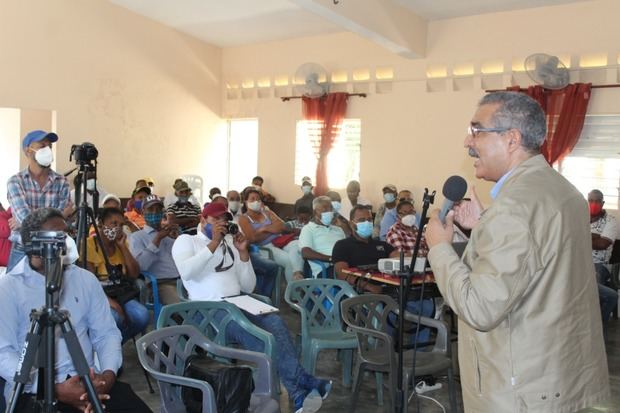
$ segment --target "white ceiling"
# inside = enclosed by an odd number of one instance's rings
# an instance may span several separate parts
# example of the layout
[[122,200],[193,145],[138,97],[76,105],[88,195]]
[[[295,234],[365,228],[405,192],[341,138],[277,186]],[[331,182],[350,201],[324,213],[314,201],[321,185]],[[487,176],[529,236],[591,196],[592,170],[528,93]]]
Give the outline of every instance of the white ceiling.
[[[227,47],[345,31],[345,29],[309,11],[289,0],[108,0],[118,5],[212,44],[222,47]],[[399,3],[424,19],[433,20],[472,15],[569,3],[585,0],[380,0]],[[339,0],[351,2],[360,0]]]

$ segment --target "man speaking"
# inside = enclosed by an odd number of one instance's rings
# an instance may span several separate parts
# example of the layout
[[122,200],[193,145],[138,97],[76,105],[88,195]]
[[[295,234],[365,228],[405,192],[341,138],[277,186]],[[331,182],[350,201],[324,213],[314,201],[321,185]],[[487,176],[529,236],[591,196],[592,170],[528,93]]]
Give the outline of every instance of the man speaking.
[[[494,203],[483,212],[475,194],[471,202],[464,203],[449,214],[444,226],[435,212],[427,227],[426,238],[430,251],[428,255],[439,288],[446,301],[459,317],[459,357],[464,404],[467,412],[574,412],[605,400],[609,393],[608,372],[591,251],[588,206],[582,195],[548,164],[539,151],[547,133],[545,115],[537,103],[523,93],[500,92],[485,95],[471,121],[465,145],[474,160],[475,177],[496,182],[491,192]],[[461,261],[451,246],[454,218],[462,225],[474,229]]]

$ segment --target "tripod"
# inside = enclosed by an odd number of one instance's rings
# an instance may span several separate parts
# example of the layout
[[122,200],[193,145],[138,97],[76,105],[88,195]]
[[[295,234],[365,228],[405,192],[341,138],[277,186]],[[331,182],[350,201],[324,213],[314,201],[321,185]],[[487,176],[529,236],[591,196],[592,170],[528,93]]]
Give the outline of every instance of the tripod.
[[[400,260],[399,304],[398,330],[397,347],[398,358],[396,400],[396,413],[407,412],[407,383],[403,383],[404,361],[404,324],[407,299],[411,284],[411,278],[414,274],[415,265],[419,250],[422,234],[430,204],[434,203],[435,191],[429,194],[428,188],[425,188],[423,199],[423,207],[415,245],[408,271],[405,267],[404,262],[404,252],[401,250]],[[415,387],[415,364],[416,360],[417,344],[420,328],[420,324],[418,321],[414,338],[413,353],[413,384]],[[422,302],[424,297],[425,281],[426,277],[423,275],[420,291],[420,301]],[[422,317],[423,304],[421,302],[417,316]]]
[[31,310],[31,326],[19,359],[7,410],[10,413],[14,413],[19,397],[23,391],[25,385],[30,379],[30,373],[36,362],[39,368],[38,392],[36,406],[39,412],[52,413],[57,411],[57,403],[55,399],[55,336],[56,327],[60,325],[62,336],[65,342],[74,367],[84,383],[90,401],[96,413],[103,413],[104,411],[89,375],[89,367],[74,329],[70,321],[68,311],[59,309],[59,293],[62,283],[62,274],[63,270],[60,255],[65,248],[65,232],[52,232],[35,232],[28,253],[32,255],[37,255],[43,257],[46,282],[46,296],[45,305],[39,310]]
[[[96,165],[89,161],[80,161],[79,166],[79,170],[74,180],[76,204],[79,201],[77,209],[77,233],[76,242],[80,256],[78,265],[86,269],[87,267],[87,240],[89,236],[89,229],[92,223],[97,233],[97,238],[100,239],[100,235],[95,224],[94,208],[98,210],[99,194],[96,188]],[[91,173],[95,173],[95,187],[92,192],[93,208],[91,208],[88,203],[87,198],[88,194],[87,183],[88,178]]]

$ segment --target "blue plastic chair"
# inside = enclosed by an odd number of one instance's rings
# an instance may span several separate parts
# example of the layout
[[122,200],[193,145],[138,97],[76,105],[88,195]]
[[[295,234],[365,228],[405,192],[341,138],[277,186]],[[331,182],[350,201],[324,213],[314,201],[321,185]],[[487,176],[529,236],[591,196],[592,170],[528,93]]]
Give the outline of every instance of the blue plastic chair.
[[[323,261],[317,260],[305,260],[307,267],[307,269],[304,265],[304,275],[308,278],[319,278],[319,277],[324,279],[329,278],[335,279],[335,274],[333,270],[333,266]],[[316,276],[313,275],[310,263],[318,265],[321,269],[320,273]]]
[[347,282],[341,280],[323,279],[307,279],[290,282],[285,292],[285,301],[301,314],[302,359],[304,367],[310,374],[314,374],[316,369],[316,361],[321,350],[330,349],[340,349],[343,357],[343,382],[345,386],[350,386],[351,380],[352,360],[353,350],[357,348],[357,340],[355,334],[344,331],[340,310],[340,303],[343,299],[358,296]]
[[[147,271],[140,271],[145,280],[139,279],[135,281],[140,291],[140,302],[145,305],[148,309],[153,311],[155,325],[156,325],[162,308],[162,304],[159,297],[158,285],[158,281],[154,274]],[[150,282],[152,293],[152,295],[150,294],[145,281]]]

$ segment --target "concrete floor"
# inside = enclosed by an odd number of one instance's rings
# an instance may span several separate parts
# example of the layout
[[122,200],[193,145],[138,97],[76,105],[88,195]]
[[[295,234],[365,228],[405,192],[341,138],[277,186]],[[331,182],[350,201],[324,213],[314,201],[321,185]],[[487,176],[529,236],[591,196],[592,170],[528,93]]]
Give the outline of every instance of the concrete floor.
[[[578,413],[611,413],[620,412],[620,320],[611,320],[608,326],[608,338],[606,344],[610,377],[610,382],[612,398],[609,403],[584,410]],[[334,383],[333,391],[323,405],[322,412],[347,412],[350,404],[350,390],[342,386],[342,374],[341,365],[337,360],[335,350],[321,353],[317,369],[317,376],[333,379]],[[143,374],[138,362],[133,342],[128,342],[124,347],[124,372],[120,380],[130,383],[136,392],[147,402],[154,412],[160,412],[159,394],[156,384],[152,379],[155,390],[155,394],[150,394]],[[384,395],[386,402],[384,406],[378,406],[377,402],[374,377],[368,376],[364,380],[360,393],[360,397],[355,411],[359,413],[379,413],[388,411],[388,393]],[[449,411],[447,384],[446,378],[438,378],[443,385],[442,389],[424,394],[434,398]],[[282,314],[293,332],[299,332],[299,315],[294,314],[283,301]],[[431,401],[422,399],[420,403],[420,411],[429,413],[442,412],[441,408]],[[280,404],[282,413],[292,412],[292,407],[289,403],[286,391],[282,389]],[[463,412],[460,389],[458,385],[459,412]],[[409,412],[416,412],[415,400],[409,406]]]

